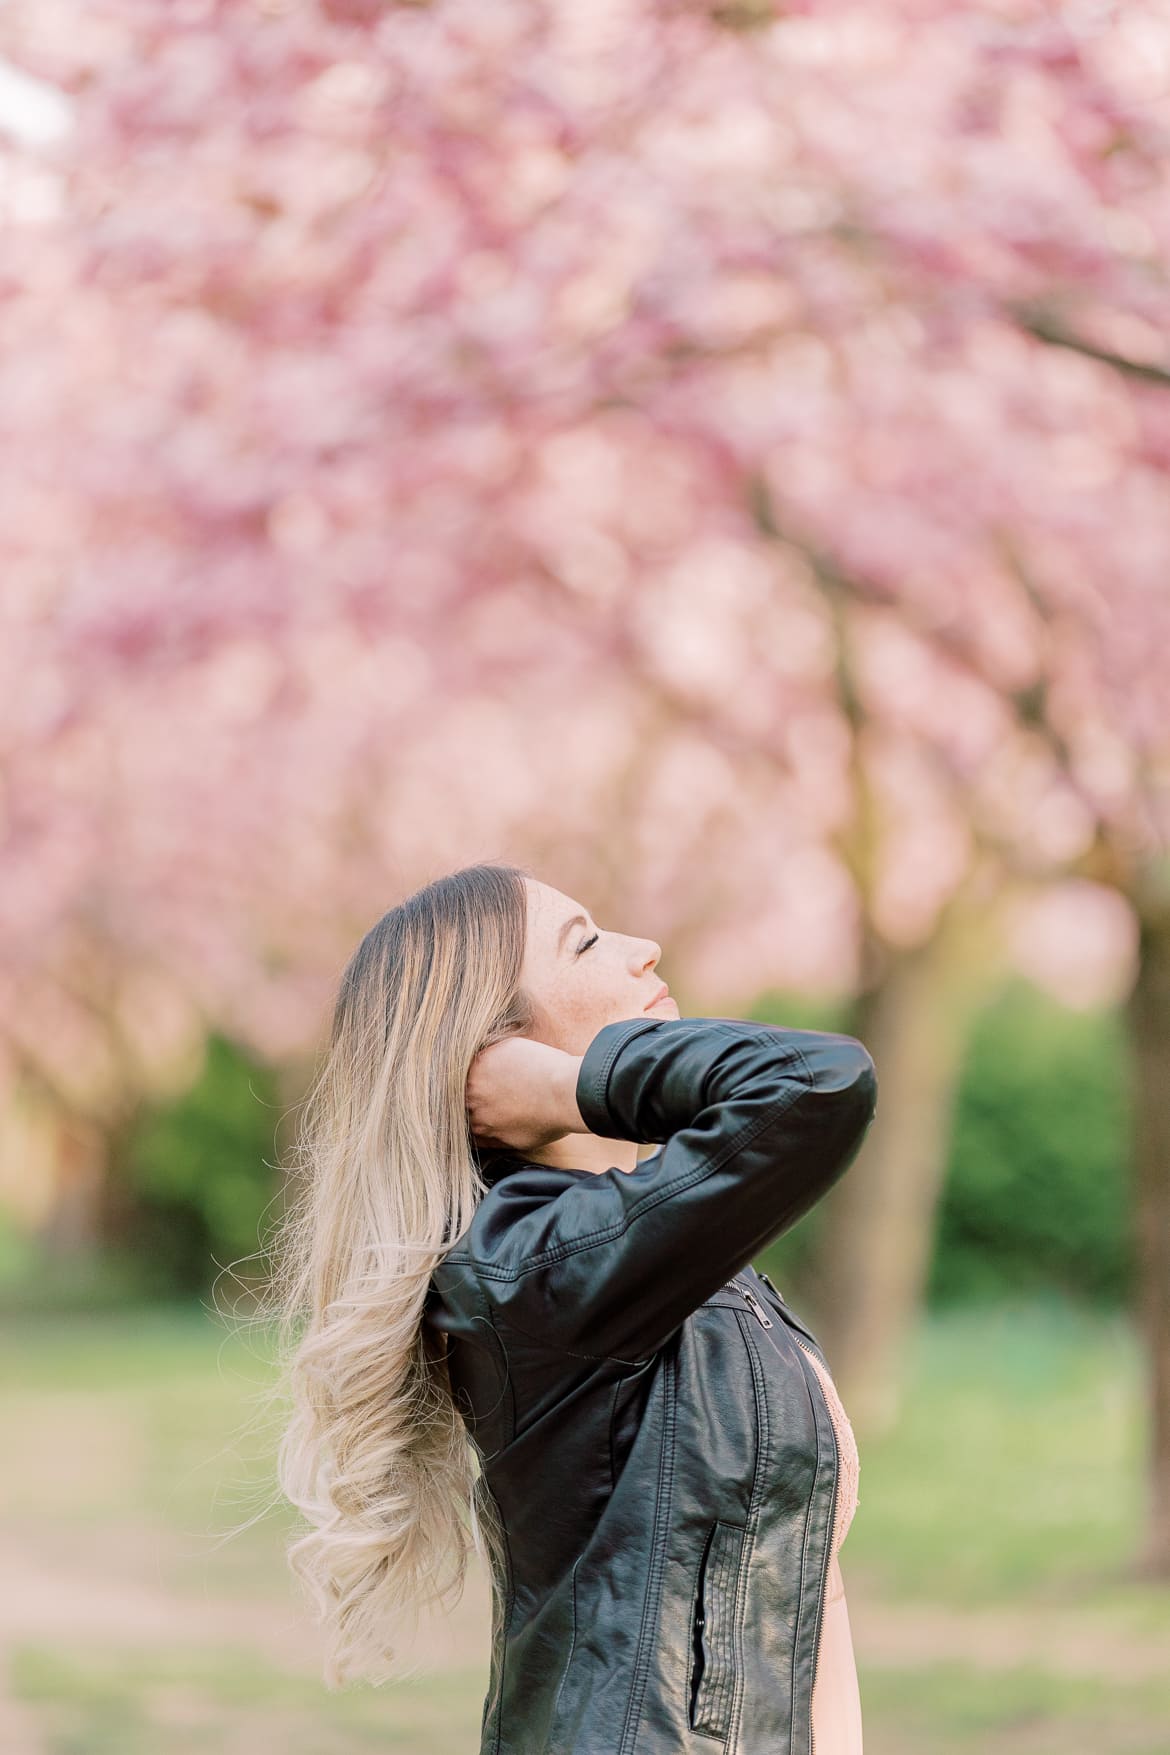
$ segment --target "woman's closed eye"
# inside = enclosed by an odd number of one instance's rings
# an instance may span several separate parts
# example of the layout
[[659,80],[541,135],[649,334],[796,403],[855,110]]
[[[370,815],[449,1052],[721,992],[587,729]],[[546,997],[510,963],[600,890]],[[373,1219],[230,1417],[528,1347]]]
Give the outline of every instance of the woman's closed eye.
[[598,940],[599,934],[595,932],[592,936],[587,939],[579,946],[576,954],[580,954]]

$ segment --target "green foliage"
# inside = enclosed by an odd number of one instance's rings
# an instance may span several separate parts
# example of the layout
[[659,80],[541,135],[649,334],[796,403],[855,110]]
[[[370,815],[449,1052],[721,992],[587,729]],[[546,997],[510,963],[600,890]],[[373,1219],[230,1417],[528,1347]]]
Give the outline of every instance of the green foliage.
[[1124,1024],[1119,1014],[1071,1012],[1024,982],[1008,986],[979,1018],[972,1035],[960,1089],[928,1295],[937,1302],[1047,1287],[1110,1302],[1124,1301],[1133,1270],[1130,1230],[1132,1137]]
[[275,1072],[248,1058],[237,1046],[215,1034],[209,1040],[202,1074],[193,1087],[172,1103],[143,1113],[119,1170],[134,1202],[132,1249],[151,1285],[161,1291],[197,1291],[207,1289],[221,1269],[236,1263],[243,1278],[260,1264],[245,1262],[261,1248],[261,1221],[280,1184],[274,1161],[279,1098]]

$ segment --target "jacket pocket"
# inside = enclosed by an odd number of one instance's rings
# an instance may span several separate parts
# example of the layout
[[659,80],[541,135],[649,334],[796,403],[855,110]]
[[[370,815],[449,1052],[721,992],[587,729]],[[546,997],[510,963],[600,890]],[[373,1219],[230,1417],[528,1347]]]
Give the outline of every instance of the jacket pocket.
[[571,1570],[569,1591],[571,1618],[570,1636],[567,1654],[558,1686],[553,1708],[554,1719],[559,1708],[562,1695],[571,1669],[577,1641],[577,1572],[584,1554],[580,1554],[574,1564]]
[[689,1724],[695,1731],[718,1738],[726,1737],[729,1724],[736,1676],[734,1634],[738,1579],[745,1533],[745,1528],[718,1521],[711,1528],[699,1571],[692,1618],[693,1663],[689,1707]]

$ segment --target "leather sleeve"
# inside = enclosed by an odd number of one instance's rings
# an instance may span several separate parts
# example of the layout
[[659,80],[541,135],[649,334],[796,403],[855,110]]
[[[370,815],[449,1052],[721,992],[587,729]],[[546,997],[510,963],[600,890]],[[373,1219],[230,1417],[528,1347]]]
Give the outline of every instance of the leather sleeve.
[[577,1106],[590,1130],[608,1138],[663,1143],[663,1149],[628,1173],[614,1166],[598,1174],[582,1171],[554,1199],[537,1199],[522,1176],[504,1179],[490,1222],[494,1235],[480,1238],[475,1252],[487,1294],[506,1321],[567,1350],[637,1362],[655,1352],[693,1311],[814,1205],[852,1162],[876,1110],[875,1064],[862,1044],[849,1036],[726,1018],[619,1020],[600,1029],[582,1059],[576,1087]]

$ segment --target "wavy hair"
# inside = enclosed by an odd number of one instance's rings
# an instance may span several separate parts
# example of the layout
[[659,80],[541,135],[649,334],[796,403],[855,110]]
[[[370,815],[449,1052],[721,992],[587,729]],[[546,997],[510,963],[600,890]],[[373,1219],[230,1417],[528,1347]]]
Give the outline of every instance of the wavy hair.
[[452,1393],[442,1338],[421,1323],[430,1274],[466,1228],[486,1187],[469,1128],[465,1086],[472,1059],[490,1042],[531,1029],[532,1014],[520,981],[527,922],[526,872],[518,866],[482,862],[436,879],[384,914],[359,943],[341,978],[328,1044],[302,1109],[290,1171],[290,1193],[274,1234],[274,1264],[261,1303],[276,1318],[281,1390],[292,1409],[278,1444],[276,1473],[280,1490],[308,1523],[288,1541],[287,1556],[326,1631],[325,1683],[332,1690],[354,1677],[377,1683],[411,1673],[401,1665],[399,1631],[428,1602],[452,1608],[462,1595],[471,1550],[487,1561],[495,1617],[503,1610],[504,1547],[494,1504]]

